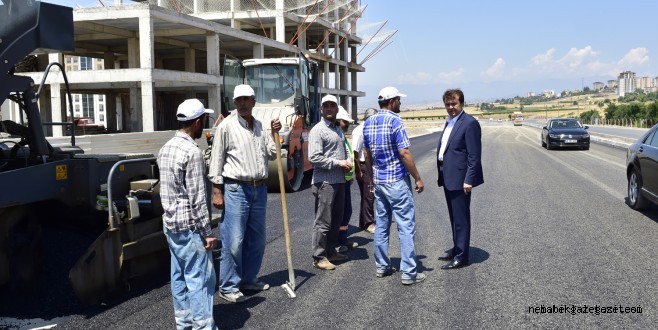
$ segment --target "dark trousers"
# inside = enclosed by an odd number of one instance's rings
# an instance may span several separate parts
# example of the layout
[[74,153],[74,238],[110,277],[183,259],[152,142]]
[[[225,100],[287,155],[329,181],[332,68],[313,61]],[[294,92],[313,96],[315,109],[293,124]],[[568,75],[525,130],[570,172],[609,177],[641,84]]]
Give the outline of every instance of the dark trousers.
[[359,226],[363,230],[367,229],[371,224],[374,224],[374,192],[371,192],[368,185],[372,180],[372,169],[366,168],[365,163],[360,163],[361,171],[362,171],[364,180],[362,182],[358,182],[360,193],[361,198],[360,203]]
[[339,226],[342,221],[344,203],[345,183],[333,184],[328,183],[315,183],[312,188],[313,193],[315,197],[315,221],[313,229],[312,241],[313,245],[313,258],[317,261],[319,261],[336,254],[335,248],[338,237]]
[[352,214],[351,189],[351,185],[353,180],[345,183],[345,191],[344,206],[343,219],[341,222],[339,230],[338,245],[343,245],[347,243],[347,239],[348,235],[347,233]]
[[470,209],[471,193],[465,194],[463,190],[447,190],[444,186],[444,191],[447,204],[452,231],[453,241],[452,256],[453,254],[453,260],[469,263],[470,232],[471,228]]

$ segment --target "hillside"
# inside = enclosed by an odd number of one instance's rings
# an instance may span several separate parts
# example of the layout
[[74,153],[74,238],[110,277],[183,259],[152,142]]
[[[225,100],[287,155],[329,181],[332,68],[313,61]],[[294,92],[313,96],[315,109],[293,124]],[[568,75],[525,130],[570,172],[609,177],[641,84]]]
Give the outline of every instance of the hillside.
[[[492,103],[497,110],[480,110],[479,104],[472,105],[468,103],[465,109],[466,112],[483,118],[488,118],[508,120],[510,114],[516,111],[522,111],[526,119],[544,119],[556,117],[577,117],[583,112],[593,110],[597,110],[603,118],[605,106],[600,106],[606,99],[613,102],[617,101],[617,95],[613,93],[599,93],[558,98],[543,102],[535,102],[521,106],[519,99],[514,100],[513,104]],[[444,107],[438,107],[433,109],[417,110],[408,110],[402,109],[400,114],[403,118],[433,116],[446,116],[447,113]]]

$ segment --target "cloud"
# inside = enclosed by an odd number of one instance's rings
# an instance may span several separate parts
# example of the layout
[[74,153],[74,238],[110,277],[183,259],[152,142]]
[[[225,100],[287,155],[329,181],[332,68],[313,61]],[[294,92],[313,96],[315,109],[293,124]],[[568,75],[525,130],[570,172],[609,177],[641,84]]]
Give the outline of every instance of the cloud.
[[535,56],[531,59],[531,63],[539,66],[549,64],[552,62],[553,55],[555,52],[555,48],[551,48],[544,54],[540,54]]
[[442,83],[446,84],[458,82],[460,81],[464,74],[464,68],[460,68],[454,71],[446,72],[441,72],[436,75],[426,72],[420,72],[405,74],[398,76],[397,81],[398,84],[421,85],[427,85],[431,84]]
[[440,83],[454,83],[460,81],[463,76],[464,72],[464,68],[460,68],[456,70],[449,72],[440,72],[437,77],[436,76],[435,82]]
[[642,65],[649,60],[648,51],[645,47],[639,47],[630,50],[617,64],[621,67],[627,67],[635,65]]
[[548,49],[545,53],[536,55],[530,59],[530,65],[525,68],[515,68],[511,71],[522,76],[530,76],[540,74],[548,74],[549,76],[560,77],[567,76],[569,73],[589,71],[595,68],[600,68],[602,64],[593,59],[600,54],[589,46],[580,49],[576,48],[572,48],[564,55],[560,59],[555,59],[556,49],[552,48]]
[[571,48],[567,53],[567,54],[560,59],[556,61],[560,69],[565,69],[570,71],[574,71],[578,69],[587,59],[595,57],[598,55],[598,52],[594,51],[591,46],[587,46],[581,49]]
[[404,74],[397,77],[397,82],[400,84],[421,85],[431,84],[433,80],[431,74],[427,72],[419,72],[415,73]]
[[498,58],[493,65],[486,70],[480,74],[486,78],[502,78],[503,76],[506,63],[503,58]]

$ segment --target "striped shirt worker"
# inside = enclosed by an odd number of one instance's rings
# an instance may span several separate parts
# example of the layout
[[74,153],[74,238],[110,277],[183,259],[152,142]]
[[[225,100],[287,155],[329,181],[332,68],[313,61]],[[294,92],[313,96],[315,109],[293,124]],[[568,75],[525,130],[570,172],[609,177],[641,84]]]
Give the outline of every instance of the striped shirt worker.
[[253,130],[248,128],[247,121],[235,112],[220,123],[216,132],[222,132],[218,135],[215,135],[212,148],[212,154],[208,177],[213,184],[223,184],[225,178],[243,181],[257,181],[266,179],[268,175],[268,161],[276,159],[276,147],[271,136],[263,127],[261,122],[254,118],[253,125]]
[[164,210],[163,221],[167,229],[174,233],[197,229],[204,238],[212,235],[208,208],[206,203],[205,176],[206,170],[203,155],[196,142],[187,134],[177,131],[174,138],[168,141],[160,150],[157,160],[161,175],[161,186],[170,188],[161,190],[161,199]]

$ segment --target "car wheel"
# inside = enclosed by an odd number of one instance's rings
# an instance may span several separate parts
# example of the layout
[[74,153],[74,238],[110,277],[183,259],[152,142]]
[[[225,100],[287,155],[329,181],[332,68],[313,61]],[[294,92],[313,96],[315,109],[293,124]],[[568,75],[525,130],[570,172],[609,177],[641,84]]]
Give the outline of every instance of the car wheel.
[[628,178],[628,192],[629,206],[636,210],[642,210],[648,206],[648,202],[646,198],[641,194],[641,186],[639,174],[637,170],[634,168]]
[[546,144],[546,148],[547,150],[551,150],[552,148],[547,140]]
[[585,150],[589,150],[591,148],[588,146],[586,146],[581,149]]
[[543,138],[541,143],[542,147],[546,148],[547,145],[546,142],[544,142]]

